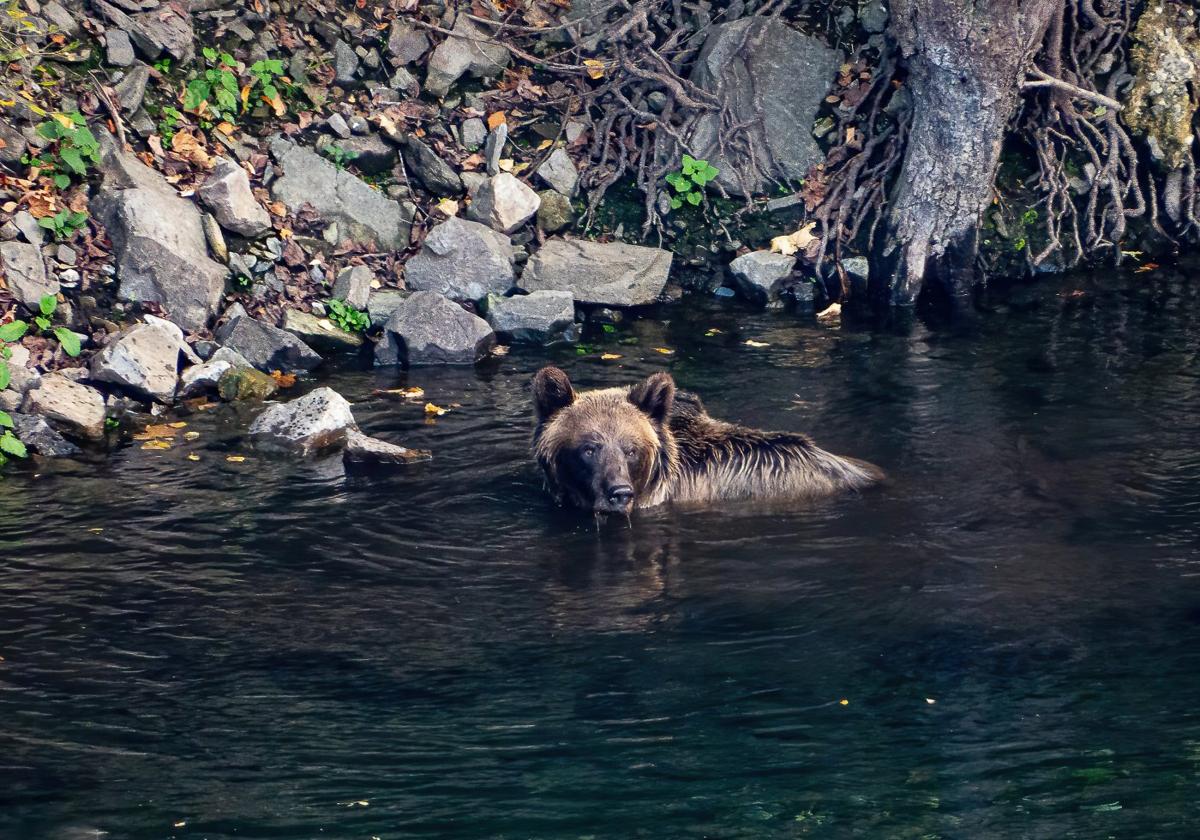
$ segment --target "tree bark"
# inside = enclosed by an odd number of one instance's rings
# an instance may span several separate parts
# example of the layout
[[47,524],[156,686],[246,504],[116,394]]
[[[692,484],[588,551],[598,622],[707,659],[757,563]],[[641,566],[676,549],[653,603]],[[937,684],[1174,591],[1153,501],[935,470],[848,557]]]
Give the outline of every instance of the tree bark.
[[1017,107],[1020,84],[1055,10],[1061,7],[1061,0],[892,0],[889,35],[896,40],[907,66],[912,118],[905,157],[885,222],[886,227],[870,259],[873,293],[895,305],[913,305],[924,287],[934,283],[953,298],[968,295],[978,280],[975,266],[982,215],[991,203],[1004,132]]

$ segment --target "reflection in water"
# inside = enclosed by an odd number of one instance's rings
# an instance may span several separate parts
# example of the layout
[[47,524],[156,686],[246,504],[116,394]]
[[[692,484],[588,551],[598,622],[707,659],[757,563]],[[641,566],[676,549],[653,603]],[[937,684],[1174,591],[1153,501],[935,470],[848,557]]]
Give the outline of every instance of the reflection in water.
[[[305,463],[264,457],[245,448],[243,419],[221,410],[188,418],[200,439],[161,453],[128,448],[97,464],[48,464],[0,483],[0,837],[280,837],[774,837],[813,836],[982,837],[1194,836],[1198,828],[1200,591],[1200,366],[1200,294],[1193,283],[1139,277],[1088,280],[1083,297],[1059,297],[1046,285],[1014,290],[968,330],[903,334],[809,328],[784,317],[685,304],[597,339],[624,356],[616,365],[558,350],[557,359],[582,389],[632,381],[664,366],[720,416],[766,427],[806,429],[825,447],[883,464],[893,478],[883,491],[799,509],[787,504],[658,509],[601,525],[550,507],[528,458],[528,379],[545,357],[519,351],[481,370],[344,373],[334,378],[368,432],[436,452],[434,461],[394,473],[346,475],[337,459]],[[372,389],[416,383],[453,412],[428,425],[420,406],[372,400]]]

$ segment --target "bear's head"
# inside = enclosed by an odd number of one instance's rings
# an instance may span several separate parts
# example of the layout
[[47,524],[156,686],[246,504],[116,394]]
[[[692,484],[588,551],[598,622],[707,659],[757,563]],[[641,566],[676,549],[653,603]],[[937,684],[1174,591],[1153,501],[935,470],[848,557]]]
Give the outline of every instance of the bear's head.
[[658,373],[633,386],[576,393],[566,373],[555,367],[545,367],[533,379],[533,397],[537,423],[534,439],[534,453],[545,474],[551,491],[561,503],[597,513],[628,513],[662,483],[673,444],[667,422],[675,396],[675,383],[667,373]]

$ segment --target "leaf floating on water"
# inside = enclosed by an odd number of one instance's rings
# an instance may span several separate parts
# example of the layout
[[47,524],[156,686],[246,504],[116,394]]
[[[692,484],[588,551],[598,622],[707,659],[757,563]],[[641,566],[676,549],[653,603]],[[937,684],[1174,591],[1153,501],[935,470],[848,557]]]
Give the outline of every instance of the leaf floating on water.
[[246,461],[246,457],[241,455],[230,455],[226,457],[226,462],[237,463],[241,463]]
[[711,328],[704,333],[705,337],[711,337],[722,334],[723,331],[715,327]]
[[183,820],[173,823],[173,827],[178,828],[185,827],[187,823]]
[[372,396],[394,399],[402,399],[413,400],[423,398],[426,394],[421,387],[413,387],[396,389],[376,390],[372,392]]
[[754,348],[759,348],[771,346],[766,342],[762,342],[751,339],[748,339],[743,343],[747,346]]
[[849,701],[847,698],[843,698],[838,701],[840,705],[844,706],[848,706],[849,705]]
[[195,431],[187,431],[184,436],[186,440],[190,441],[194,441],[200,437],[200,433]]
[[491,354],[495,356],[504,356],[508,354],[510,348],[506,345],[496,345],[491,349]]
[[937,703],[936,699],[927,697],[926,699],[925,697],[925,702],[930,705],[933,705]]
[[185,428],[188,424],[183,421],[179,421],[167,424],[170,428],[175,429],[180,429]]
[[369,800],[356,800],[358,801],[344,802],[338,803],[338,804],[349,808],[354,807],[365,807],[369,806]]
[[139,433],[134,435],[133,439],[139,441],[146,441],[164,438],[173,439],[179,427],[174,424],[152,424],[147,426]]
[[193,453],[187,454],[187,460],[192,461],[200,461],[200,455]]
[[427,402],[425,405],[424,410],[427,415],[436,416],[441,416],[449,412],[450,408],[444,408],[436,405],[431,402]]
[[1152,262],[1147,262],[1134,270],[1134,273],[1144,273],[1156,270],[1160,267],[1158,263]]
[[284,373],[280,370],[275,370],[270,373],[272,377],[281,389],[287,389],[293,387],[296,383],[296,378],[295,374],[288,373]]
[[156,438],[147,441],[142,445],[141,449],[146,450],[167,450],[171,449],[172,445],[168,440],[160,438]]
[[652,349],[656,352],[663,355],[672,355],[676,352],[672,349],[660,347],[657,347]]
[[624,357],[620,354],[610,353],[604,353],[599,357],[603,360],[616,360]]

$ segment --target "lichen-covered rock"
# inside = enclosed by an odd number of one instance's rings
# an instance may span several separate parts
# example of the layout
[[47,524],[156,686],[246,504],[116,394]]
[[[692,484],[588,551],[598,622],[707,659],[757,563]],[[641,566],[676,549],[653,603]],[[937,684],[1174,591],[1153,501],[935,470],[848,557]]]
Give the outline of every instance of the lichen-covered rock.
[[309,371],[321,364],[321,356],[293,334],[244,315],[229,320],[217,330],[216,337],[223,345],[239,353],[254,367],[267,373],[278,370],[288,374]]
[[490,293],[503,293],[514,285],[513,250],[508,237],[480,223],[452,217],[432,228],[425,239],[421,251],[409,260],[405,267],[405,283],[408,288],[417,291],[431,291],[458,300],[478,300]]
[[56,295],[59,290],[59,283],[48,276],[40,249],[35,244],[12,241],[0,243],[0,266],[3,270],[3,276],[8,289],[15,298],[31,310],[37,310],[41,298],[46,295]]
[[153,324],[139,324],[117,336],[92,358],[90,365],[91,378],[96,381],[117,385],[142,398],[166,404],[173,402],[178,381],[178,366],[182,348],[180,340],[168,330]]
[[656,302],[665,290],[673,255],[665,250],[617,242],[600,243],[583,240],[554,239],[549,241],[531,257],[522,275],[520,286],[528,291],[549,290],[568,291],[581,303],[611,306],[638,306]]
[[505,234],[511,234],[536,214],[541,202],[537,193],[510,173],[501,172],[482,184],[477,190],[468,212],[468,217]]
[[796,262],[794,257],[763,250],[748,253],[738,257],[730,263],[729,268],[742,295],[752,302],[762,305],[778,300],[781,287],[790,276]]
[[309,454],[343,443],[348,430],[356,427],[350,405],[341,395],[327,387],[322,387],[289,402],[270,406],[250,425],[249,434],[261,445]]
[[278,390],[278,383],[269,375],[250,367],[235,367],[222,373],[218,381],[218,392],[221,399],[229,402],[254,400],[259,401],[267,399]]
[[1134,30],[1131,57],[1134,81],[1129,90],[1122,116],[1126,124],[1137,134],[1145,136],[1155,159],[1168,171],[1182,168],[1190,157],[1193,140],[1192,122],[1198,105],[1194,92],[1200,84],[1200,32],[1197,28],[1197,10],[1188,3],[1152,2],[1147,5]]
[[65,376],[56,373],[44,376],[26,393],[22,408],[24,413],[42,416],[68,435],[88,440],[101,440],[105,435],[105,402],[103,396],[96,390],[88,386],[72,381]]
[[408,365],[472,364],[487,356],[495,342],[495,334],[487,322],[436,292],[415,292],[397,308],[383,329],[383,335],[375,350],[375,362],[379,365],[403,364]]
[[515,295],[511,297],[490,297],[488,301],[487,320],[496,332],[519,342],[545,342],[560,336],[568,328],[574,324],[574,300],[570,292],[542,290],[525,295]]
[[349,464],[406,464],[430,460],[433,454],[426,450],[412,449],[389,443],[366,435],[356,429],[348,429],[345,436],[344,461]]
[[310,204],[324,220],[337,223],[341,237],[365,243],[369,242],[386,249],[399,250],[408,246],[412,216],[400,203],[390,199],[350,173],[339,169],[312,151],[278,138],[271,142],[271,151],[285,173],[271,184],[271,195],[292,210],[297,210],[305,203]]
[[817,38],[803,34],[775,19],[752,16],[710,27],[690,80],[714,94],[732,114],[732,121],[746,126],[747,138],[758,147],[758,154],[726,161],[719,149],[722,116],[718,110],[700,116],[690,140],[693,150],[720,170],[716,180],[729,191],[761,192],[776,180],[798,182],[824,156],[811,134],[816,114],[842,62],[842,52],[829,48]]
[[570,200],[564,195],[553,189],[548,189],[538,193],[541,203],[537,215],[537,223],[539,228],[548,233],[555,233],[571,225],[574,219],[573,209]]
[[247,173],[236,162],[222,158],[196,194],[203,204],[210,209],[221,227],[240,235],[253,238],[264,234],[271,230],[271,221],[268,213],[257,201],[252,194]]

